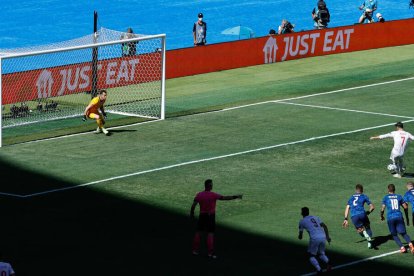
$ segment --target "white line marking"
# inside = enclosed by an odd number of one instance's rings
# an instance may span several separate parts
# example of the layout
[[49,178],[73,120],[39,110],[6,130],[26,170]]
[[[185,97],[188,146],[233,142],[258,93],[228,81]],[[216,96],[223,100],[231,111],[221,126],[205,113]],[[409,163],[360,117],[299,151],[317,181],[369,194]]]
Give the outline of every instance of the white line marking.
[[221,110],[215,111],[218,112],[233,110],[252,106],[275,102],[280,102],[294,100],[312,97],[326,95],[331,94],[348,91],[355,90],[363,88],[373,87],[388,84],[411,80],[414,80],[414,77],[409,77],[411,78],[407,78],[396,80],[390,81],[377,83],[366,85],[347,88],[336,90],[318,93],[301,96],[283,99],[277,100],[273,100],[255,103],[244,105],[234,107],[226,108]]
[[17,194],[2,192],[0,192],[0,195],[3,196],[16,197],[20,198],[24,198],[25,196]]
[[[184,166],[194,164],[231,157],[252,153],[271,149],[313,141],[331,137],[333,137],[375,129],[384,127],[394,125],[394,123],[359,129],[350,131],[342,132],[304,139],[296,141],[278,144],[249,150],[218,156],[202,159],[185,162],[171,165],[143,171],[140,171],[128,174],[95,181],[74,186],[66,187],[30,194],[22,196],[26,198],[41,195],[78,188],[88,186],[119,179],[160,171]],[[414,121],[414,119],[410,120],[404,121],[404,123]]]
[[299,106],[309,107],[314,108],[325,109],[342,111],[353,112],[367,114],[377,115],[402,118],[410,119],[414,119],[414,117],[404,116],[391,114],[374,112],[365,111],[349,109],[338,108],[323,106],[316,105],[302,104],[297,103],[285,102],[278,101],[277,103],[280,104],[285,104]]
[[[380,258],[395,254],[401,252],[398,250],[396,251],[394,251],[386,253],[380,255],[374,256],[359,260],[344,264],[333,267],[332,268],[333,270],[336,269],[353,265],[368,261],[369,261]],[[316,275],[316,272],[312,272],[312,273],[303,274],[300,276],[305,276]]]

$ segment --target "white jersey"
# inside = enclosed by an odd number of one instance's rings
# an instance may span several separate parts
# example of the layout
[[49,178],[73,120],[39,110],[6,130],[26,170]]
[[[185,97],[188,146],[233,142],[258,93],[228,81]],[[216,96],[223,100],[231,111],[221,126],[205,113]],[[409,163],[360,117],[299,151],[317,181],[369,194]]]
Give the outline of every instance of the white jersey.
[[403,156],[409,140],[414,140],[414,136],[408,132],[407,132],[403,130],[396,130],[398,131],[393,131],[387,134],[380,135],[379,137],[380,139],[389,138],[393,138],[394,140],[394,146],[391,153],[391,156]]
[[323,239],[324,240],[326,239],[326,235],[324,230],[322,226],[321,225],[322,222],[320,218],[316,216],[305,216],[299,223],[299,231],[301,231],[306,230],[309,234],[311,240],[319,240]]
[[0,275],[3,276],[7,276],[14,275],[15,273],[13,269],[9,263],[4,262],[0,262]]

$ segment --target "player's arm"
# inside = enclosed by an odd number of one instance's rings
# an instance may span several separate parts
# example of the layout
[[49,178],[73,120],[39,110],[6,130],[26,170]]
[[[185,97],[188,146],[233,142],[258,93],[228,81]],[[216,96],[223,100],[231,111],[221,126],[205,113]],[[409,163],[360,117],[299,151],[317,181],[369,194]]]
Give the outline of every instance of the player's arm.
[[92,108],[93,104],[94,103],[91,103],[85,108],[84,113],[83,120],[86,120],[87,118],[88,111]]
[[347,226],[348,228],[348,218],[350,207],[351,206],[347,205],[346,206],[344,214],[344,220],[342,226],[346,228]]
[[198,201],[194,200],[190,210],[190,217],[193,218],[194,218],[194,212],[196,207],[198,203]]
[[243,195],[241,193],[240,195],[224,196],[219,197],[218,199],[221,200],[231,200],[238,199],[242,199]]
[[408,206],[406,202],[405,202],[400,205],[403,207],[405,216],[406,218],[406,225],[409,226],[409,221],[408,210]]
[[326,240],[328,241],[329,244],[331,241],[331,239],[329,233],[328,228],[326,224],[322,222],[320,225],[321,225],[321,226],[324,230],[326,236]]
[[385,209],[386,206],[383,204],[382,205],[380,213],[380,217],[381,221],[384,221],[385,219],[384,215]]
[[370,214],[374,211],[375,207],[373,203],[370,203],[369,206],[369,210],[366,211],[366,214],[369,215]]

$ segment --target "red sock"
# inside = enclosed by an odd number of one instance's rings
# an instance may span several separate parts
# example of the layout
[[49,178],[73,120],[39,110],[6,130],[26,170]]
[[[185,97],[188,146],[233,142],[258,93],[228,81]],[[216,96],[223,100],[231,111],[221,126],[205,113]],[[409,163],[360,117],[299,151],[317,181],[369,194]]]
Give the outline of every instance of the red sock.
[[209,234],[207,238],[207,242],[208,252],[209,255],[213,255],[214,251],[214,236],[213,234]]
[[193,241],[192,250],[198,252],[200,245],[200,234],[197,232],[194,237]]

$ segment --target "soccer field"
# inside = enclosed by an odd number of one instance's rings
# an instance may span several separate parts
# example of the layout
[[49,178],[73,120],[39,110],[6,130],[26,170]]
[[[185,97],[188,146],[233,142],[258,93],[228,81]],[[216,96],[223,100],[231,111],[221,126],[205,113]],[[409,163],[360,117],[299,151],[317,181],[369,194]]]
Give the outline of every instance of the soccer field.
[[[390,237],[386,223],[380,221],[379,209],[388,184],[395,183],[398,193],[403,194],[408,178],[395,179],[386,171],[392,140],[370,141],[369,136],[390,132],[397,121],[404,121],[406,131],[414,133],[413,99],[414,73],[413,45],[284,62],[169,80],[167,84],[167,120],[112,128],[110,116],[108,122],[112,135],[108,137],[87,132],[45,140],[9,145],[0,149],[1,175],[12,179],[1,183],[2,220],[7,226],[1,228],[0,248],[12,263],[18,275],[298,275],[314,272],[306,253],[308,234],[300,242],[297,238],[301,207],[309,206],[311,214],[320,216],[329,228],[332,240],[326,251],[334,267],[332,274],[361,274],[411,272],[414,256],[394,252],[399,249]],[[243,193],[243,200],[218,203],[217,214],[216,251],[219,259],[212,261],[203,256],[193,257],[190,252],[195,222],[188,217],[194,195],[203,189],[203,181],[208,178],[213,178],[215,191],[224,195]],[[351,225],[348,230],[341,227],[345,205],[356,184],[360,182],[377,209],[370,215],[373,232],[379,244],[377,250],[369,249]],[[414,173],[413,149],[409,146],[405,159],[408,173]],[[410,226],[407,233],[414,238],[414,227]]]

